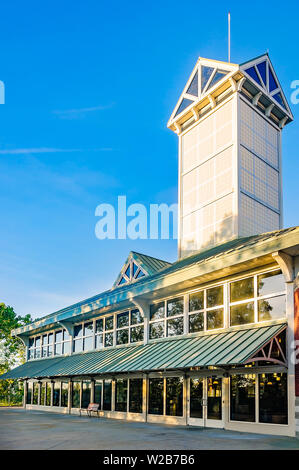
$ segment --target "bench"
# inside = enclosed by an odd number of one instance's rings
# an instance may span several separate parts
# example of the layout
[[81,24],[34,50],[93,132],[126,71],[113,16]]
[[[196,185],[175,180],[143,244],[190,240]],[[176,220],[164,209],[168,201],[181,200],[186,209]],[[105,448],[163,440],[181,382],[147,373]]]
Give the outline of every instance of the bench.
[[94,403],[90,403],[87,408],[80,408],[79,413],[80,411],[80,417],[82,411],[86,411],[88,416],[91,417],[91,412],[96,412],[99,418],[99,404]]

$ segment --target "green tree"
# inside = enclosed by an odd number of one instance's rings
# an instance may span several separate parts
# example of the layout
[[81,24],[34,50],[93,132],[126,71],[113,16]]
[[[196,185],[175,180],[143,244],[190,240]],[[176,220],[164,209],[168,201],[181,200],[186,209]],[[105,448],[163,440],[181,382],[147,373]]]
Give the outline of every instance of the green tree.
[[[12,330],[33,322],[29,314],[23,317],[15,313],[13,308],[2,303],[0,303],[0,376],[14,367],[25,362],[25,348],[21,340],[11,335]],[[23,391],[17,380],[0,380],[0,404],[16,404],[21,402]]]

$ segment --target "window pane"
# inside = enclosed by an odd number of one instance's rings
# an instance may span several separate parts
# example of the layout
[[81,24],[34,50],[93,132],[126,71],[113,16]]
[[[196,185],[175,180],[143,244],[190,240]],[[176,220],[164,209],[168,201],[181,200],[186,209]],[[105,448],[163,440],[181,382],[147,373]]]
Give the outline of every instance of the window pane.
[[164,337],[164,322],[156,322],[150,324],[149,338],[152,339],[154,339]]
[[132,343],[136,342],[143,341],[144,337],[144,327],[142,326],[131,327],[130,342]]
[[99,404],[100,405],[99,408],[101,411],[102,391],[103,385],[103,381],[101,380],[97,380],[95,381],[94,390],[94,397],[95,403]]
[[208,377],[207,380],[208,390],[208,394],[207,419],[214,419],[218,420],[222,419],[222,382],[222,378],[212,377]]
[[48,355],[50,358],[53,354],[53,346],[48,346]]
[[34,338],[29,338],[29,348],[34,346]]
[[67,407],[68,405],[68,383],[66,382],[62,382],[61,387],[62,385],[61,392],[61,406],[63,407]]
[[47,357],[48,348],[47,347],[43,347],[45,348],[42,348],[42,357]]
[[162,303],[151,305],[150,308],[150,320],[154,320],[162,318],[164,318],[165,314],[165,306],[164,302],[160,302]]
[[259,375],[259,421],[263,423],[284,424],[288,424],[288,418],[287,383],[287,373],[275,373],[273,374],[263,374]]
[[150,414],[163,415],[163,405],[164,383],[164,379],[162,378],[151,378],[153,379],[149,379],[149,398],[148,413]]
[[35,358],[40,358],[41,356],[41,352],[40,348],[36,349],[35,350]]
[[45,382],[41,384],[41,392],[40,405],[42,405],[42,407],[45,403],[45,392],[46,384]]
[[145,322],[144,321],[144,319],[142,313],[137,309],[131,311],[131,325],[134,325]]
[[78,337],[82,337],[83,335],[83,331],[81,323],[80,325],[75,325],[74,328],[74,338]]
[[114,317],[112,316],[110,316],[105,318],[105,328],[106,332],[108,330],[113,330],[114,326]]
[[254,306],[253,302],[249,302],[251,303],[239,304],[241,305],[235,305],[230,307],[230,311],[231,325],[240,325],[254,322]]
[[35,347],[40,347],[41,345],[41,340],[40,336],[38,337],[36,337],[35,340]]
[[212,329],[223,328],[223,309],[215,309],[217,310],[208,311],[207,314],[207,328],[208,330]]
[[88,336],[90,337],[85,337],[84,340],[84,351],[86,351],[94,349],[94,340],[93,336]]
[[55,333],[55,342],[61,342],[62,340],[62,331],[59,331]]
[[230,301],[233,302],[238,301],[245,300],[248,298],[252,298],[254,295],[254,279],[255,278],[251,277],[239,281],[233,282],[230,285]]
[[80,408],[80,386],[81,386],[80,382],[76,381],[72,383],[72,407],[75,408]]
[[264,274],[258,276],[258,295],[261,296],[274,293],[277,292],[281,292],[285,290],[285,283],[283,274],[279,271],[276,271]]
[[203,416],[202,400],[203,398],[203,379],[194,379],[190,378],[190,417],[197,418],[202,418]]
[[42,345],[47,345],[48,343],[48,335],[44,335],[42,338]]
[[53,406],[60,406],[60,382],[56,382],[54,383],[53,400]]
[[142,378],[138,378],[136,379],[130,379],[129,384],[130,389],[129,394],[129,412],[138,413],[142,413],[143,393],[143,380]]
[[52,344],[53,342],[53,333],[50,333],[48,336],[48,344]]
[[31,404],[32,400],[32,394],[33,386],[32,382],[29,382],[27,385],[27,397],[26,404]]
[[38,403],[38,390],[39,384],[37,383],[33,383],[33,404],[37,405]]
[[223,305],[223,286],[218,286],[220,287],[216,287],[209,289],[207,289],[207,306],[208,308],[213,307],[220,305]]
[[88,336],[93,334],[93,322],[89,322],[84,324],[84,336]]
[[259,321],[274,320],[282,318],[286,316],[286,299],[284,295],[280,296],[267,299],[258,301],[258,308],[259,316],[258,314]]
[[106,333],[105,336],[105,347],[113,346],[113,333]]
[[202,312],[200,313],[198,313],[189,315],[189,332],[191,333],[201,331],[203,331],[204,327],[204,313]]
[[96,333],[99,333],[103,332],[103,319],[98,319],[100,320],[96,320]]
[[116,386],[115,393],[115,410],[118,411],[126,412],[127,410],[127,379],[117,379],[115,385]]
[[83,341],[82,339],[78,339],[74,341],[74,352],[79,352],[83,351]]
[[183,378],[177,377],[166,377],[166,415],[173,416],[183,416]]
[[90,403],[91,384],[90,381],[83,381],[82,386],[82,400],[81,407],[83,408],[87,408]]
[[111,410],[111,402],[112,388],[112,384],[111,380],[104,380],[103,400],[103,410]]
[[183,334],[184,326],[184,322],[183,317],[178,318],[172,319],[167,321],[167,336],[172,336],[181,335]]
[[64,342],[63,345],[63,354],[69,354],[70,352],[70,341],[66,341],[68,342]]
[[51,406],[51,385],[48,381],[46,384],[46,406]]
[[61,355],[62,353],[62,344],[60,343],[56,344],[55,345],[55,355]]
[[200,291],[189,295],[189,310],[190,312],[204,309],[204,291]]
[[124,330],[119,330],[117,331],[117,335],[116,342],[117,340],[117,345],[124,344],[128,343],[129,337],[129,331],[128,329],[122,329]]
[[168,317],[172,316],[181,315],[184,313],[184,298],[182,297],[183,298],[178,298],[171,300],[167,301],[167,315]]
[[70,339],[70,336],[67,330],[63,330],[63,340],[66,341]]
[[95,336],[95,343],[96,343],[95,345],[96,349],[101,349],[103,346],[103,334],[99,334]]
[[129,326],[129,312],[124,312],[122,313],[117,315],[117,328],[126,327],[124,326]]
[[233,375],[230,379],[230,420],[240,421],[255,422],[255,375]]

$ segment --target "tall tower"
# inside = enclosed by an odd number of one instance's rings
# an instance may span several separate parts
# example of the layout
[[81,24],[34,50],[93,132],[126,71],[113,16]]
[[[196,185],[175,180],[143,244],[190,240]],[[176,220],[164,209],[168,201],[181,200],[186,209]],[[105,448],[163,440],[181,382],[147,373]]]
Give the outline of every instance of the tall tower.
[[199,58],[193,70],[168,123],[168,127],[177,133],[179,138],[179,212],[178,245],[180,258],[190,255],[194,252],[226,241],[238,237],[261,233],[282,228],[281,135],[282,128],[294,119],[268,55],[268,53],[240,65]]

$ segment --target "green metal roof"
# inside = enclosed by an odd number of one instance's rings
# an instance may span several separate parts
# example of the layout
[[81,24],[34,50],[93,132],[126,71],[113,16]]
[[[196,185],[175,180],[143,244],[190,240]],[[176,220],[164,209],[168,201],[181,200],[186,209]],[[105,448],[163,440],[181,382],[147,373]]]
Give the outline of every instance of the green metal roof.
[[182,369],[193,367],[221,366],[242,364],[267,343],[280,331],[284,328],[286,324],[276,324],[271,326],[250,328],[192,337],[179,338],[153,342],[145,345],[125,346],[87,353],[74,354],[69,356],[30,361],[2,375],[0,379],[59,377],[114,373],[121,373],[141,371],[154,371]]

